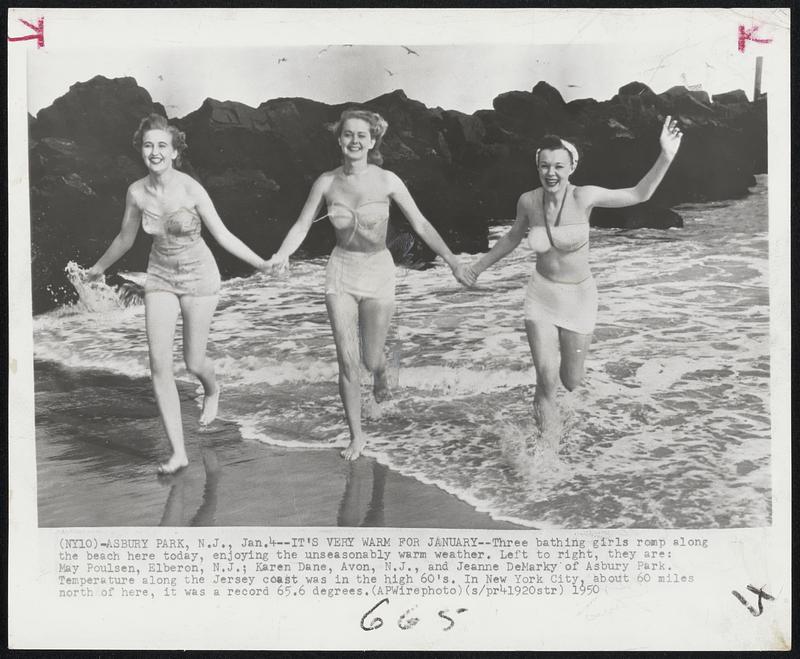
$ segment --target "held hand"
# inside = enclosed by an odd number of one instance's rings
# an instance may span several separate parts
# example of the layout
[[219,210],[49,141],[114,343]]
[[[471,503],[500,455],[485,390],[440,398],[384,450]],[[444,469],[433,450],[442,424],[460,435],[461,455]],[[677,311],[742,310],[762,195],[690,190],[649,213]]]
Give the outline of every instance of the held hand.
[[100,282],[104,281],[104,272],[95,265],[88,269],[84,271],[84,277],[87,282]]
[[478,277],[479,273],[475,270],[474,265],[470,264],[470,265],[466,267],[464,271],[465,275],[466,285],[469,287],[473,287],[477,282]]
[[458,282],[467,287],[471,287],[474,283],[476,278],[471,272],[471,269],[460,262],[458,262],[451,267],[454,276]]
[[266,259],[261,259],[259,264],[256,268],[260,273],[266,275],[272,273],[272,266],[269,261],[265,260]]
[[659,141],[663,152],[668,158],[672,159],[676,154],[679,148],[683,134],[679,128],[677,122],[668,115],[665,119]]
[[280,275],[288,271],[289,265],[289,259],[276,252],[269,260],[265,262],[265,267],[262,271],[276,275]]

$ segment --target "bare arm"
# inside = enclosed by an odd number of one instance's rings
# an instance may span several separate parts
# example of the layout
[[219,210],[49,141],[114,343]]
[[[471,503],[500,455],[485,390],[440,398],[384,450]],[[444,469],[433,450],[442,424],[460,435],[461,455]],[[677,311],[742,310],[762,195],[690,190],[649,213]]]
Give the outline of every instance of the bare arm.
[[613,190],[595,186],[583,186],[578,189],[583,204],[587,207],[605,207],[614,208],[630,206],[649,200],[663,179],[677,152],[681,142],[682,134],[676,123],[668,115],[665,120],[660,138],[660,142],[662,149],[655,163],[637,185],[631,188]]
[[257,269],[264,270],[267,262],[259,256],[230,231],[225,225],[216,210],[213,203],[206,190],[198,182],[192,181],[192,195],[197,209],[204,223],[217,242],[228,252]]
[[500,238],[488,252],[470,266],[470,270],[474,273],[475,279],[486,269],[509,254],[518,246],[525,235],[528,228],[529,221],[525,209],[525,195],[522,195],[518,201],[516,219],[510,230]]
[[121,227],[119,232],[105,252],[87,272],[88,278],[99,278],[111,266],[129,251],[135,240],[141,221],[141,212],[137,206],[130,185],[126,195],[126,204]]
[[298,218],[285,237],[278,251],[269,259],[268,264],[272,267],[280,270],[286,267],[290,256],[299,248],[309,231],[316,215],[324,200],[324,193],[329,185],[331,178],[329,174],[323,174],[314,183]]
[[434,227],[422,214],[402,180],[393,173],[388,173],[390,180],[390,189],[389,196],[397,203],[414,230],[430,248],[448,264],[455,274],[460,269],[461,265]]

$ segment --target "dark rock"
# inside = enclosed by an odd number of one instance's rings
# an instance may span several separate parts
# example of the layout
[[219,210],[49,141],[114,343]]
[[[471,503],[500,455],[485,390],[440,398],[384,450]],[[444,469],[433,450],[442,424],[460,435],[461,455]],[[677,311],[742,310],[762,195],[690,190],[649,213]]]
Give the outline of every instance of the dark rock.
[[152,101],[149,93],[129,77],[113,79],[97,76],[88,81],[72,85],[68,93],[56,99],[51,106],[40,111],[31,130],[33,137],[44,136],[65,138],[113,152],[123,152],[130,149],[133,135],[143,117],[152,112],[156,112],[166,116],[163,106]]
[[657,96],[648,85],[637,81],[635,81],[619,87],[618,94],[621,96],[642,96],[648,98],[653,98]]
[[[276,98],[253,107],[233,101],[205,100],[197,110],[174,122],[187,134],[188,147],[182,168],[205,186],[227,227],[265,258],[275,251],[297,216],[317,175],[340,164],[340,154],[331,130],[344,108],[361,107],[380,112],[390,124],[383,146],[384,166],[404,180],[419,207],[455,251],[477,252],[487,248],[488,223],[513,219],[518,195],[539,185],[534,155],[542,135],[552,132],[574,142],[582,155],[573,182],[615,188],[634,186],[651,167],[659,152],[658,138],[665,115],[672,114],[686,133],[681,150],[651,202],[631,209],[597,209],[590,220],[595,226],[676,227],[681,219],[667,208],[680,202],[700,202],[746,195],[756,173],[766,171],[766,96],[750,104],[739,90],[713,97],[678,86],[658,95],[640,81],[623,85],[611,100],[579,99],[566,104],[558,90],[541,81],[530,90],[498,94],[492,109],[470,114],[428,107],[398,90],[364,103],[329,105],[302,98]],[[110,80],[99,76],[71,87],[69,92],[29,121],[34,310],[52,307],[51,289],[67,285],[62,268],[72,259],[87,267],[99,257],[119,230],[127,185],[147,173],[131,140],[142,116],[164,109],[130,78]],[[388,240],[396,260],[418,265],[433,255],[413,234],[401,213],[393,207]],[[299,255],[319,255],[329,251],[335,240],[329,222],[316,222]],[[118,269],[143,270],[150,241],[141,235],[132,249],[117,265]],[[224,277],[249,273],[249,267],[223,251],[208,237]]]
[[738,104],[748,104],[749,102],[746,94],[743,90],[739,89],[728,92],[714,95],[713,94],[712,99],[715,104],[725,105]]
[[606,228],[623,228],[628,229],[651,228],[659,229],[682,228],[684,224],[681,216],[671,209],[649,202],[624,208],[593,208],[590,218],[590,224],[595,227]]

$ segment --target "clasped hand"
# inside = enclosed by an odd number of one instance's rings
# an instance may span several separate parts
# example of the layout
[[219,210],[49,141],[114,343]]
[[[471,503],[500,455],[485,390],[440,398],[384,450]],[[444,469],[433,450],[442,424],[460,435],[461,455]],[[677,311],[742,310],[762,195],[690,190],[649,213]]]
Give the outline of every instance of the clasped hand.
[[280,275],[288,271],[289,265],[289,261],[288,257],[279,256],[277,252],[268,260],[263,260],[261,266],[257,268],[261,273],[266,274]]
[[451,268],[454,276],[458,282],[467,287],[471,287],[475,285],[478,276],[475,272],[471,264],[467,265],[459,261],[455,266]]

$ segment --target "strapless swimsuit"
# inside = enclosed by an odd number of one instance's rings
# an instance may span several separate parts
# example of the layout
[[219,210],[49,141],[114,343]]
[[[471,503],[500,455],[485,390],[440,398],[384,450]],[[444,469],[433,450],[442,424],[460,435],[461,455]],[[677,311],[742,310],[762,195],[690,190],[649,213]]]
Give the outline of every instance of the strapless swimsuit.
[[176,295],[203,296],[216,295],[220,288],[220,274],[213,255],[201,236],[202,230],[202,222],[196,211],[182,207],[174,211],[160,215],[145,209],[142,215],[142,226],[145,232],[153,236],[153,244],[150,250],[145,288],[145,293],[156,292],[168,292]]
[[[332,251],[326,269],[325,295],[350,295],[357,301],[364,299],[378,299],[393,300],[395,291],[395,266],[390,251],[384,247],[376,252],[351,251],[346,247],[358,233],[376,242],[380,238],[383,226],[389,219],[389,199],[362,203],[354,209],[340,202],[334,202],[329,205],[328,217],[335,228],[340,230],[352,226],[352,230],[344,246],[337,245]],[[374,207],[365,211],[364,207]]]
[[[579,283],[555,282],[545,277],[534,268],[526,289],[524,312],[526,319],[537,322],[548,322],[568,330],[583,334],[592,334],[596,322],[598,303],[596,282],[591,275]],[[545,252],[551,249],[564,253],[576,252],[589,244],[589,221],[575,204],[571,185],[566,191],[553,226],[547,223],[542,188],[535,190],[533,208],[538,208],[538,200],[541,199],[543,224],[531,226],[528,237],[529,244],[537,253]],[[565,212],[566,222],[561,224],[562,212]]]

